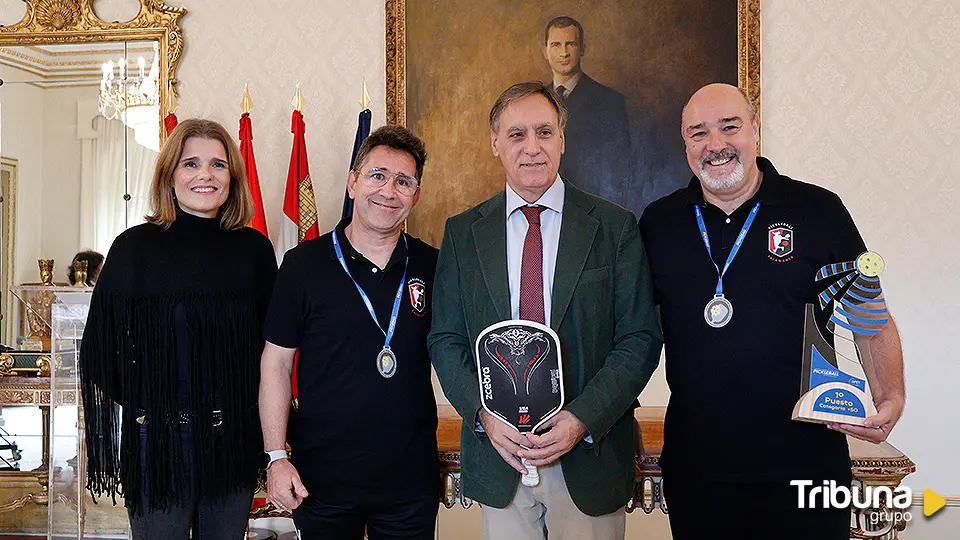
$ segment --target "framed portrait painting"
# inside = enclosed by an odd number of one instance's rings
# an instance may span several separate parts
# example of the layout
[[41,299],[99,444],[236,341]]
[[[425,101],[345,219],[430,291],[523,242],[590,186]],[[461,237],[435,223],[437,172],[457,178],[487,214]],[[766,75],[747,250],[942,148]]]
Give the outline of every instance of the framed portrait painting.
[[409,220],[410,231],[433,245],[439,245],[445,220],[502,190],[506,181],[499,159],[492,154],[488,112],[501,92],[514,83],[533,80],[543,81],[561,96],[569,112],[560,171],[563,180],[626,207],[639,216],[647,204],[688,184],[692,176],[686,162],[680,128],[681,108],[695,89],[712,82],[724,82],[740,86],[760,110],[760,0],[548,0],[486,1],[464,0],[386,0],[386,46],[387,122],[404,124],[425,141],[429,156],[424,173],[422,198]]

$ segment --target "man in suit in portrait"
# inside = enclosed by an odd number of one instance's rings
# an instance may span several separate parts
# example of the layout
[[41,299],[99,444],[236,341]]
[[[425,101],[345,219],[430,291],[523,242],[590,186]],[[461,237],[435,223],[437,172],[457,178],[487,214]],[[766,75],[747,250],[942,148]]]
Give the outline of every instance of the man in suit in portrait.
[[[555,93],[540,82],[516,84],[502,93],[490,112],[491,147],[505,169],[506,188],[490,199],[447,221],[436,273],[433,302],[433,326],[428,339],[431,357],[446,395],[462,417],[461,456],[463,495],[481,503],[484,539],[545,539],[549,530],[549,539],[623,539],[625,524],[624,506],[633,491],[635,453],[633,407],[658,363],[663,340],[653,310],[649,268],[634,216],[627,210],[577,188],[558,173],[565,144],[566,109]],[[523,435],[482,410],[473,346],[480,332],[493,323],[514,319],[532,320],[549,325],[559,336],[566,400],[562,411],[550,418],[539,433]],[[534,487],[519,485],[520,474],[526,471],[519,458],[539,467],[540,483]]]
[[563,178],[586,191],[616,201],[625,201],[625,190],[629,188],[632,162],[631,142],[625,98],[623,94],[594,80],[582,71],[581,60],[586,51],[583,28],[579,22],[571,17],[562,16],[551,19],[544,31],[543,54],[552,71],[552,81],[549,85],[563,100],[569,114],[569,121],[565,129],[566,149],[560,164],[560,172]]

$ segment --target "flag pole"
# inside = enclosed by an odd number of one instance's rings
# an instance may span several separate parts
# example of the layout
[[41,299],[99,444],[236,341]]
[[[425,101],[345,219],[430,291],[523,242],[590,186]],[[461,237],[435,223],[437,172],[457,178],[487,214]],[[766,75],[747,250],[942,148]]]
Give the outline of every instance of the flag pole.
[[367,90],[365,79],[362,79],[362,85],[360,97],[358,101],[361,107],[361,111],[369,109],[369,106],[371,102],[370,96]]
[[299,80],[296,85],[296,90],[295,95],[292,101],[292,105],[297,112],[302,112],[303,106],[305,105],[305,101],[302,94]]
[[243,96],[240,105],[242,112],[248,115],[254,106],[248,90],[248,81],[245,81]]
[[[350,161],[349,163],[350,169],[354,168],[356,159],[360,146],[370,133],[371,115],[369,108],[371,100],[367,89],[365,79],[362,80],[360,96],[357,102],[361,105],[361,112],[359,113],[357,129]],[[349,191],[345,188],[344,196],[341,215],[342,220],[352,217],[353,213],[353,201],[349,196]]]

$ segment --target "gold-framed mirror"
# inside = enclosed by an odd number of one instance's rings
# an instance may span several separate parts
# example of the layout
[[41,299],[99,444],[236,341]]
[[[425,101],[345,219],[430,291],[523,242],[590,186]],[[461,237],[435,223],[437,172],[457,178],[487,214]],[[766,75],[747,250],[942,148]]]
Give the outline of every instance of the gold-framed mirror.
[[[183,35],[178,23],[187,10],[166,5],[162,0],[139,0],[140,8],[138,14],[131,20],[124,22],[101,20],[93,8],[94,0],[23,0],[25,4],[24,16],[19,22],[11,25],[0,25],[0,47],[65,44],[73,45],[148,41],[157,43],[159,51],[159,103],[161,120],[175,108],[177,88],[176,69],[183,50]],[[165,133],[160,133],[161,141],[165,138]]]
[[13,324],[6,324],[2,317],[8,317],[14,310],[15,303],[10,288],[14,283],[14,259],[16,248],[16,237],[14,233],[16,226],[16,202],[15,198],[17,178],[17,159],[0,158],[0,247],[0,291],[0,343],[13,343]]
[[[13,255],[0,266],[0,287],[38,282],[37,259],[55,259],[55,282],[67,282],[66,271],[76,253],[89,249],[106,254],[113,239],[121,231],[142,221],[155,157],[166,135],[163,119],[176,108],[178,64],[185,46],[180,22],[187,10],[166,5],[162,0],[27,0],[6,4],[0,17],[0,42],[0,157],[18,163],[18,180],[3,206],[13,217],[0,235],[0,251]],[[22,314],[0,295],[0,344],[17,348],[17,338],[23,334]]]

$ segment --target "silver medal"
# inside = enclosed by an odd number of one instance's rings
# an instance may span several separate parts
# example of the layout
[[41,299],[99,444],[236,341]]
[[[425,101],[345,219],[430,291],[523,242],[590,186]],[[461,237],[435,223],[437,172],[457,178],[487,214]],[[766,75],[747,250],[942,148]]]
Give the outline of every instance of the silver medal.
[[395,356],[391,349],[385,347],[379,354],[377,358],[377,368],[380,374],[385,378],[390,378],[395,374],[397,366],[397,361]]
[[731,320],[733,312],[733,306],[724,296],[716,296],[706,304],[704,311],[704,318],[708,325],[715,328],[719,328],[724,326]]

